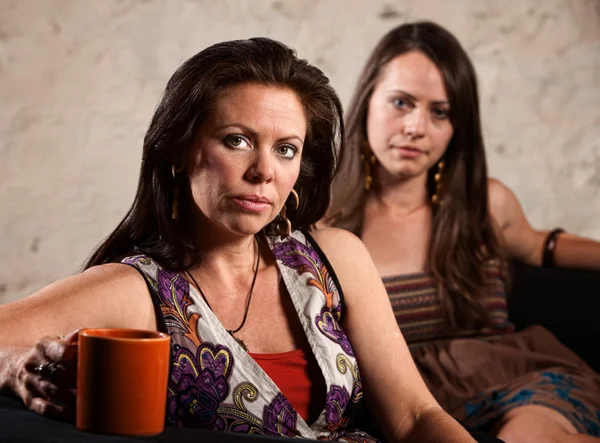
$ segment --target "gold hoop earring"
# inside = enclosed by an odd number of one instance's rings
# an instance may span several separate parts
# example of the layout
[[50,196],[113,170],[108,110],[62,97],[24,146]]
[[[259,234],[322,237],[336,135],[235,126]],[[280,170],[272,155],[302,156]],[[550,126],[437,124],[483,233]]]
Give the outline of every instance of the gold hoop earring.
[[173,188],[173,198],[171,212],[172,220],[176,220],[179,218],[178,197],[179,189],[176,183],[176,170],[175,165],[172,165],[172,170],[171,170],[174,183]]
[[443,173],[445,166],[445,162],[442,160],[440,160],[437,165],[437,171],[434,176],[434,180],[436,189],[434,194],[431,197],[431,202],[435,205],[439,205],[441,198],[442,185]]
[[295,200],[295,208],[296,210],[300,207],[299,206],[300,201],[299,196],[296,190],[294,189],[292,189],[290,193],[294,198]]
[[363,144],[363,152],[360,156],[360,160],[362,165],[364,181],[363,185],[365,191],[369,191],[372,185],[373,177],[373,167],[377,164],[377,159],[369,146],[367,140]]

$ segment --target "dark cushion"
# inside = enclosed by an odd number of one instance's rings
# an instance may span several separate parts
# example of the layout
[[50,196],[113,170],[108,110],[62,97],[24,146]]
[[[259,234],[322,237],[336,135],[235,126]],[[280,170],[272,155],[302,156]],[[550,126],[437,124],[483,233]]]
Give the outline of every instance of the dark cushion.
[[545,326],[564,344],[579,355],[600,374],[600,271],[560,268],[541,268],[529,266],[518,262],[512,262],[512,270],[511,287],[508,298],[509,315],[517,330],[521,330],[531,325],[538,324]]

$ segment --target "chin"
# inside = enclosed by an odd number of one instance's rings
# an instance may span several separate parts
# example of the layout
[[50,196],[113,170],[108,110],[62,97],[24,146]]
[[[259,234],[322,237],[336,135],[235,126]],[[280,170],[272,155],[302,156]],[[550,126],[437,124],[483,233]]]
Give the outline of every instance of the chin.
[[383,165],[385,169],[389,175],[398,178],[407,179],[415,177],[427,172],[426,165],[420,164],[414,161],[401,159],[403,160],[398,160],[387,165]]
[[227,226],[228,230],[242,236],[250,235],[254,235],[260,232],[260,231],[270,222],[261,218],[260,220],[256,219],[252,220],[236,220],[232,223]]
[[421,175],[427,172],[426,170],[422,170],[415,168],[401,168],[395,171],[394,171],[393,175],[398,178],[403,180],[407,180]]

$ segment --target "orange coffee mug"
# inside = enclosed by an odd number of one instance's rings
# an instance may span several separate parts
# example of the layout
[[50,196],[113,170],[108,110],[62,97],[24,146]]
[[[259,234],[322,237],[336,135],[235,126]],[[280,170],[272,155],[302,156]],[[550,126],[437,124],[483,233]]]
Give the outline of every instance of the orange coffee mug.
[[137,436],[155,435],[163,431],[165,418],[170,356],[170,336],[161,332],[127,329],[85,329],[79,332],[78,345],[76,428],[89,432]]

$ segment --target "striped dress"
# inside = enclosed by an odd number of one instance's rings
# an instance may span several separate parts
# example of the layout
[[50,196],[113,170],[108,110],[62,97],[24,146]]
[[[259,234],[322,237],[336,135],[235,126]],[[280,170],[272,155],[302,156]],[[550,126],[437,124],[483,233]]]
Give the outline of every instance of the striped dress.
[[563,345],[547,330],[540,326],[533,326],[523,331],[514,332],[514,327],[509,320],[505,290],[507,272],[495,263],[488,263],[485,268],[487,280],[488,294],[482,303],[491,321],[491,325],[483,329],[448,330],[443,319],[437,283],[430,274],[422,273],[383,278],[396,318],[422,376],[431,391],[443,408],[464,424],[489,432],[507,411],[523,405],[540,405],[553,409],[566,417],[578,432],[600,437],[600,377],[575,354]]
[[450,334],[445,329],[438,292],[438,285],[430,274],[421,273],[382,278],[389,296],[397,322],[401,326],[404,337],[408,344],[413,346],[436,339],[464,336],[481,336],[502,334],[511,332],[515,329],[508,319],[507,304],[505,290],[507,272],[494,263],[488,263],[485,268],[486,282],[489,292],[482,304],[491,321],[490,327],[484,329],[455,331]]

